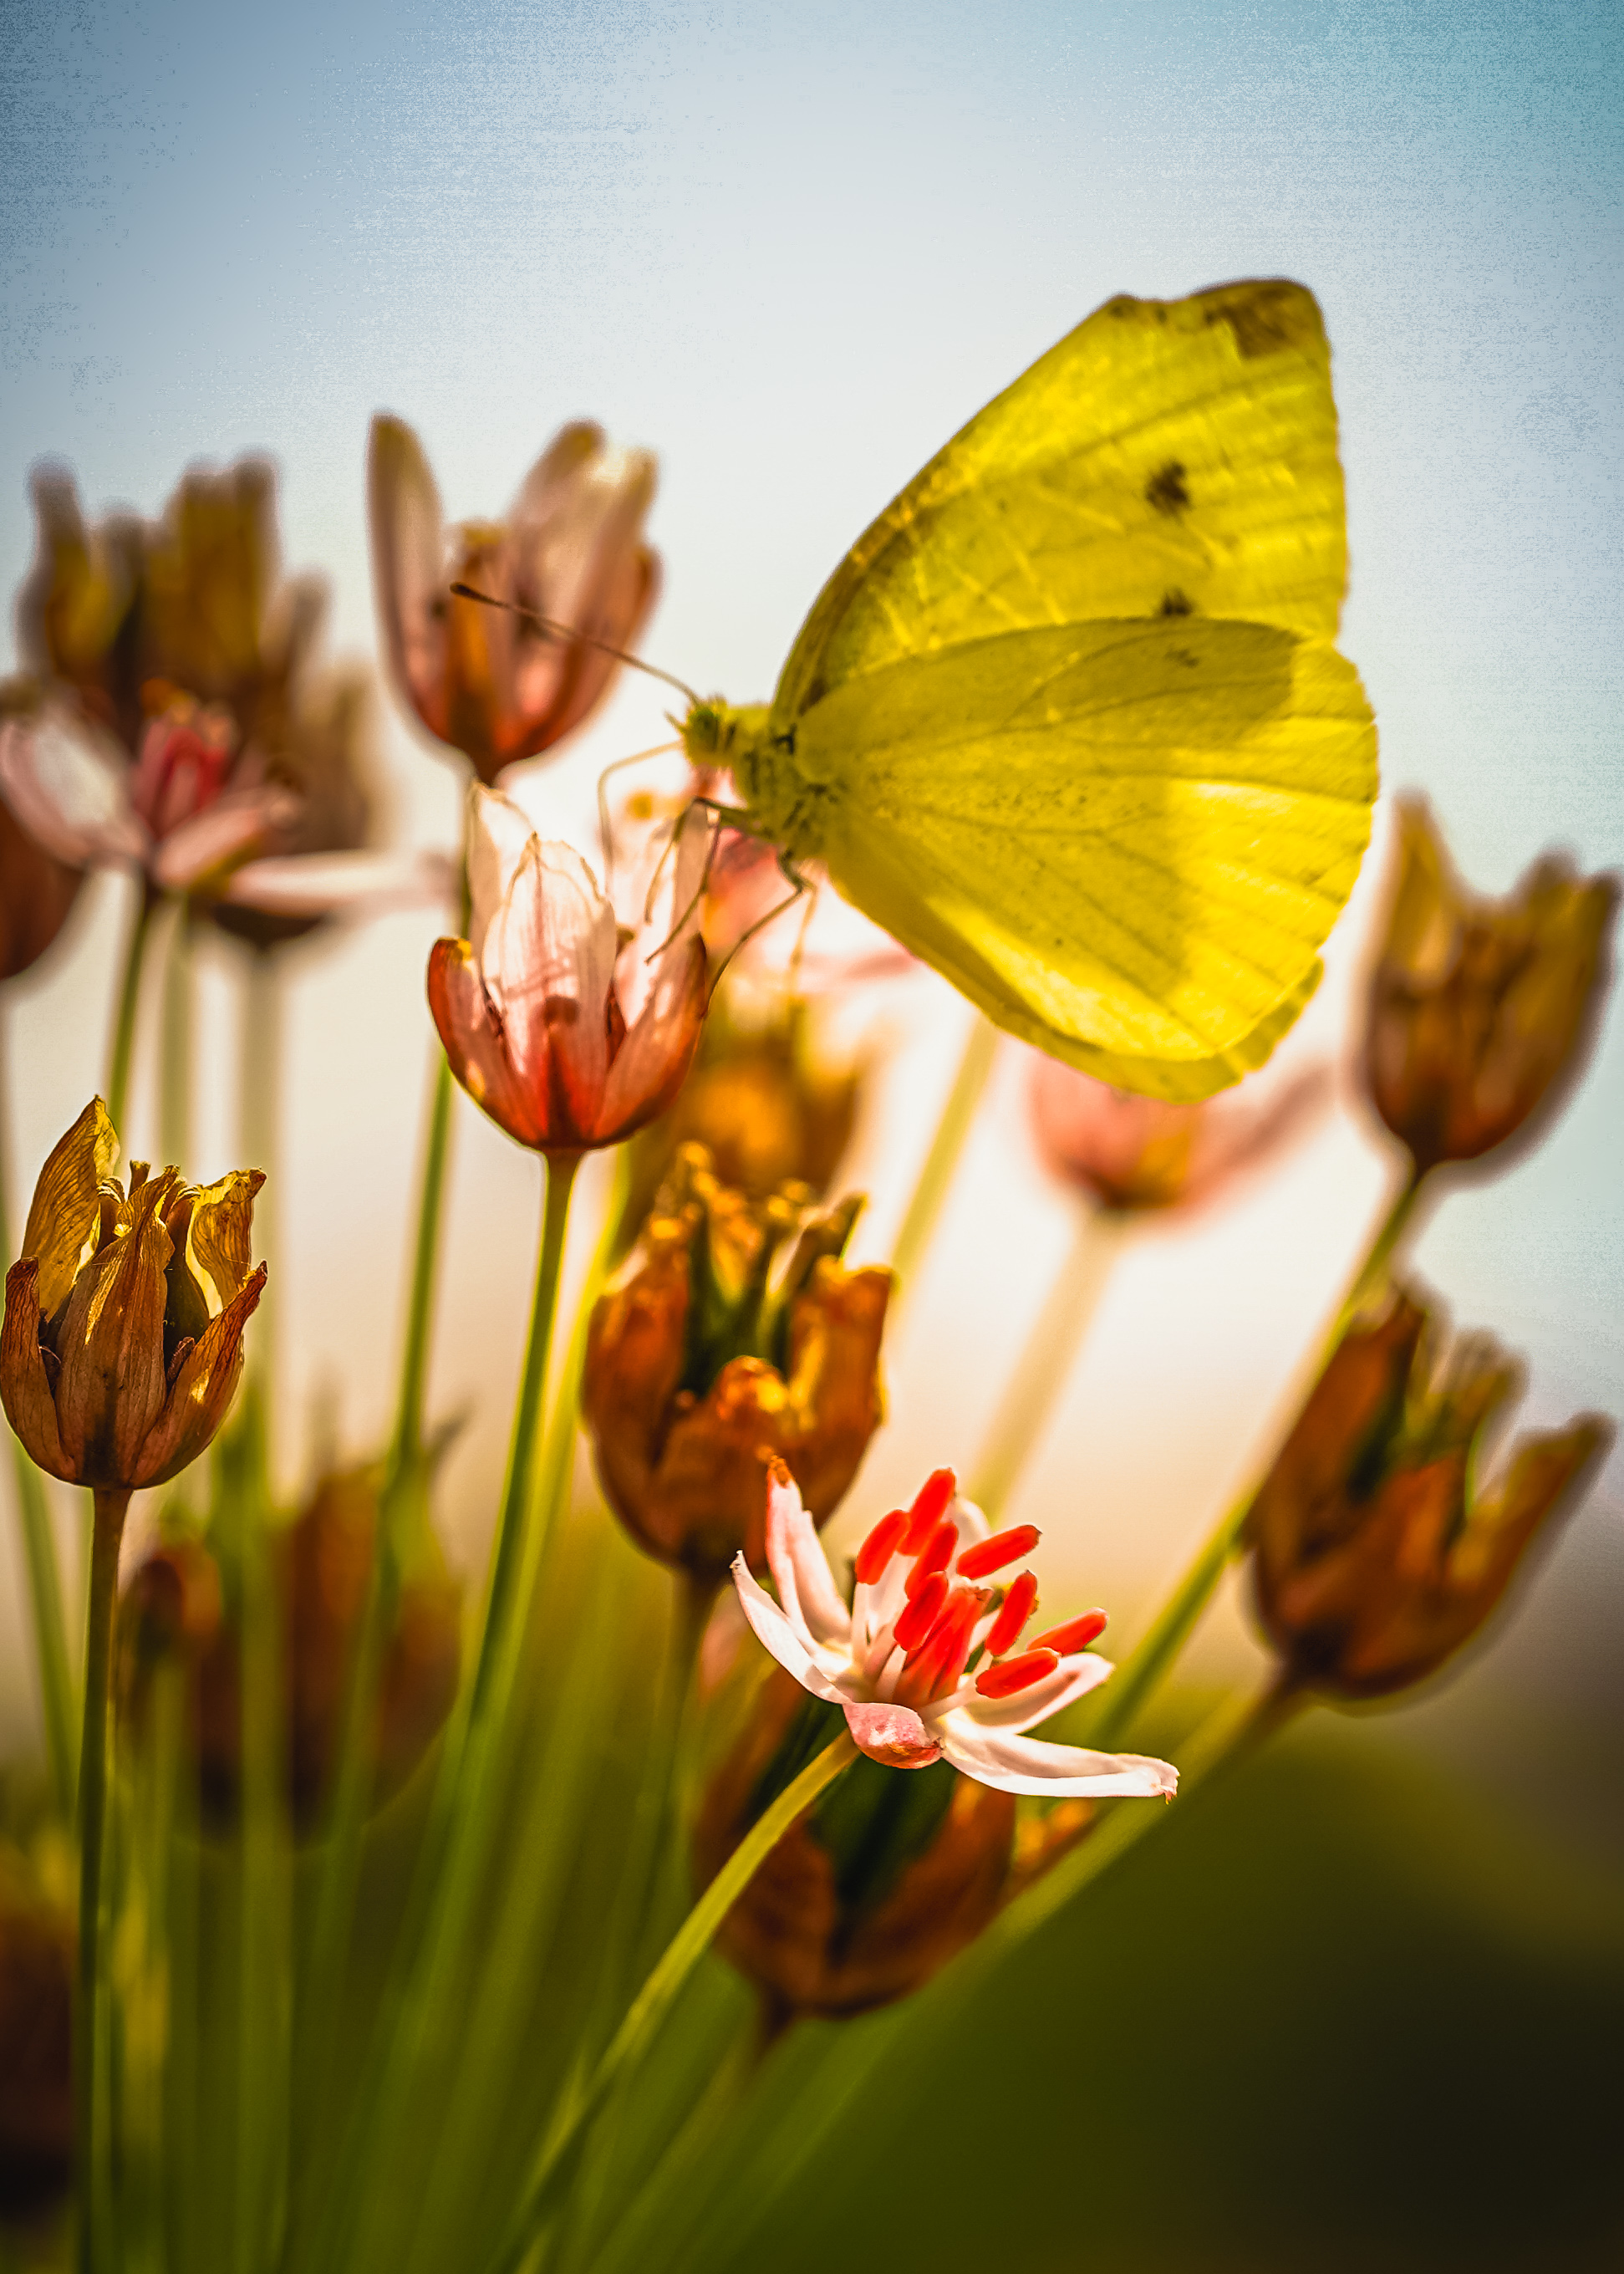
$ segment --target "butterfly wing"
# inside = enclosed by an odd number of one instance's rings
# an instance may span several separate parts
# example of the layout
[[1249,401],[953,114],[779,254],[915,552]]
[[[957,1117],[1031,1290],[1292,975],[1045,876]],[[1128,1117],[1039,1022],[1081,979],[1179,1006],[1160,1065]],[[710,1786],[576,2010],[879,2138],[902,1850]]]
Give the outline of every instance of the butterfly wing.
[[1327,343],[1313,296],[1288,281],[1242,282],[1169,303],[1116,298],[1096,312],[971,421],[867,531],[821,594],[779,678],[770,728],[811,798],[814,838],[842,892],[944,972],[1004,1026],[1107,1078],[1165,1096],[1201,1096],[1263,1060],[1317,980],[1317,953],[1356,877],[1376,786],[1374,724],[1355,674],[1332,648],[1347,577],[1343,500]]
[[1337,629],[1347,572],[1343,493],[1327,343],[1316,301],[1300,284],[1274,280],[1233,284],[1170,303],[1117,297],[1095,312],[985,408],[923,469],[854,546],[815,603],[780,676],[772,713],[778,732],[837,686],[911,656],[939,652],[989,634],[1103,618],[1192,614],[1261,622],[1331,640]]
[[[1329,645],[1270,625],[1193,618],[1124,620],[1007,633],[865,673],[816,704],[799,721],[794,763],[812,803],[823,856],[837,887],[1013,1032],[1109,1081],[1162,1096],[1194,1099],[1224,1086],[1265,1058],[1318,980],[1317,952],[1357,876],[1376,782],[1374,727],[1356,673]],[[861,795],[850,784],[861,755]]]

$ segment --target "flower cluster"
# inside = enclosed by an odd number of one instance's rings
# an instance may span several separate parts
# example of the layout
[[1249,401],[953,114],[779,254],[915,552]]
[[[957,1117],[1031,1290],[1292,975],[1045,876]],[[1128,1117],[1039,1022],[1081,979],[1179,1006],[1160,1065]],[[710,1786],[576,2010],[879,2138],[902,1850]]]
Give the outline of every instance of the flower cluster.
[[1091,1610],[1026,1639],[1038,1596],[1031,1570],[987,1585],[1032,1550],[1039,1535],[1029,1525],[993,1535],[980,1510],[958,1497],[951,1471],[935,1472],[908,1510],[891,1511],[869,1532],[855,1560],[853,1596],[849,1608],[838,1593],[813,1524],[788,1472],[776,1465],[769,1494],[765,1552],[778,1598],[775,1603],[738,1555],[732,1570],[744,1613],[765,1648],[808,1690],[841,1706],[854,1743],[873,1760],[911,1770],[944,1759],[978,1781],[1011,1793],[1051,1796],[1172,1796],[1177,1773],[1168,1763],[1134,1755],[1109,1756],[1035,1739],[1023,1734],[1084,1697],[1111,1674],[1111,1663],[1087,1648],[1105,1627],[1105,1614]]

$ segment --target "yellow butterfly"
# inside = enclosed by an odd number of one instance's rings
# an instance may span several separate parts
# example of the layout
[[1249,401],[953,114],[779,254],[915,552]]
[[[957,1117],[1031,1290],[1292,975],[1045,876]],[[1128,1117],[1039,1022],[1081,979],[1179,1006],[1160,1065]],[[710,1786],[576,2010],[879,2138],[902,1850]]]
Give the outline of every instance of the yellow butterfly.
[[690,758],[730,771],[743,804],[734,817],[798,862],[821,861],[838,891],[1014,1033],[1106,1080],[1166,1098],[1200,1098],[1266,1058],[1318,981],[1317,953],[1355,882],[1377,787],[1374,719],[1355,671],[1333,648],[1347,578],[1344,509],[1327,343],[1313,296],[1292,282],[1253,280],[1162,303],[1118,296],[1095,312],[974,418],[909,484],[837,568],[802,626],[770,706],[695,703],[682,726]]

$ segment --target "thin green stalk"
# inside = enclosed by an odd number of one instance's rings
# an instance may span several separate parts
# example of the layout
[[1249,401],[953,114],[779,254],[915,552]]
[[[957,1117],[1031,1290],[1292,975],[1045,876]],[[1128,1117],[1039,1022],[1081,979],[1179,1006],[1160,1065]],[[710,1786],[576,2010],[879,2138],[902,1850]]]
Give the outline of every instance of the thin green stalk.
[[779,1839],[857,1756],[856,1745],[844,1728],[758,1818],[707,1887],[650,1973],[578,2100],[543,2147],[519,2207],[487,2274],[516,2274],[547,2225],[589,2127],[621,2077],[631,2075],[652,2044],[673,2003],[711,1941],[726,1916]]
[[162,900],[143,876],[137,885],[138,898],[132,914],[126,941],[122,980],[112,1037],[107,1092],[108,1112],[116,1130],[123,1136],[130,1070],[139,1009],[143,964],[151,923]]
[[364,1831],[372,1797],[372,1773],[369,1741],[384,1655],[399,1593],[398,1553],[406,1496],[421,1494],[423,1418],[455,1090],[448,1062],[436,1043],[395,1430],[379,1503],[368,1586],[348,1675],[338,1758],[331,1788],[296,2055],[293,2151],[296,2172],[303,2170],[326,2117],[328,2075],[358,1886]]
[[[70,1664],[58,1555],[47,1493],[41,1475],[15,1436],[11,1437],[18,1511],[24,1542],[31,1619],[41,1685],[42,1717],[53,1798],[64,1824],[72,1820],[77,1761],[75,1724],[77,1704]],[[7,1101],[0,1084],[0,1277],[13,1260],[9,1209],[9,1165],[6,1145]],[[0,1067],[4,1067],[4,1018],[0,1007]]]
[[[1101,1693],[1089,1724],[1089,1743],[1109,1751],[1120,1740],[1182,1650],[1231,1560],[1240,1551],[1244,1528],[1261,1480],[1255,1479],[1229,1508],[1138,1645]],[[1401,1238],[1410,1222],[1422,1186],[1413,1175],[1402,1189],[1377,1231],[1337,1310],[1330,1329],[1314,1346],[1309,1366],[1298,1371],[1287,1410],[1294,1417],[1306,1392],[1320,1377],[1357,1309],[1379,1286]]]
[[[674,1600],[655,1699],[650,1744],[621,1864],[615,1897],[599,1957],[599,1989],[581,2037],[580,2058],[583,2067],[596,2059],[615,2019],[622,2014],[658,1903],[661,1871],[675,1809],[689,1695],[701,1643],[716,1597],[716,1588],[680,1571],[673,1576]],[[608,2177],[611,2123],[601,2127],[589,2150],[573,2200],[560,2274],[566,2274],[588,2246]],[[573,2098],[581,2081],[573,2081],[568,2097]]]
[[75,2135],[79,2153],[77,2253],[80,2274],[99,2274],[110,2264],[115,2242],[110,2217],[110,2142],[107,2135],[108,2085],[100,2063],[106,1928],[103,1914],[103,1862],[107,1828],[113,1641],[120,1547],[131,1495],[128,1490],[96,1488],[94,1497],[79,1786],[80,1876],[78,1993],[74,2015]]
[[164,963],[160,1036],[160,1085],[159,1156],[163,1162],[185,1165],[192,1158],[191,1137],[194,993],[193,935],[190,903],[183,899],[177,902],[168,939]]
[[448,1733],[402,1939],[405,1970],[387,2000],[364,2079],[350,2141],[337,2169],[337,2187],[314,2243],[312,2263],[335,2269],[365,2261],[351,2244],[379,2207],[371,2201],[380,2152],[408,2106],[438,2028],[444,2024],[447,1978],[463,1950],[497,1811],[495,1766],[504,1706],[511,1693],[522,1592],[516,1584],[524,1558],[524,1540],[571,1194],[581,1156],[550,1156],[531,1319],[476,1668],[455,1727]]
[[999,1038],[997,1031],[982,1014],[975,1013],[934,1138],[923,1162],[894,1247],[892,1261],[899,1297],[908,1294],[933,1233],[960,1159],[995,1059]]
[[1124,1242],[1128,1219],[1118,1212],[1081,1209],[1071,1248],[1039,1311],[1019,1357],[1009,1376],[978,1464],[969,1496],[991,1520],[1002,1510],[1041,1438],[1055,1401],[1064,1389]]
[[250,1374],[260,1385],[267,1449],[274,1441],[277,1327],[280,1310],[281,1260],[279,1237],[286,1196],[282,1188],[282,1081],[284,1055],[285,999],[280,962],[273,951],[255,948],[249,953],[244,988],[239,1067],[240,1142],[248,1164],[263,1170],[266,1180],[255,1201],[255,1246],[271,1268],[247,1349]]
[[252,2274],[275,2262],[286,2214],[289,2062],[290,1852],[284,1808],[286,1725],[279,1597],[271,1553],[272,1527],[263,1404],[251,1382],[244,1402],[235,1477],[239,1588],[241,1813],[236,2183],[234,2200],[234,2263],[238,2274]]

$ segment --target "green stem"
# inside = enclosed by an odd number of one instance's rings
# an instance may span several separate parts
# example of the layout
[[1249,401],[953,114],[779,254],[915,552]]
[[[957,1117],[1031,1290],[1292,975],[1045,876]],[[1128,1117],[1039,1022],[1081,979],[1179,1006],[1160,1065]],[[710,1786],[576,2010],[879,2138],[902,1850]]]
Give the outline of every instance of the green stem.
[[184,1166],[192,1159],[191,1130],[194,977],[192,928],[190,903],[184,900],[177,901],[165,954],[160,1038],[160,1086],[159,1157],[166,1163]]
[[276,1345],[281,1282],[279,1234],[286,1196],[282,1190],[281,1137],[285,1003],[280,962],[271,950],[251,949],[245,971],[239,1066],[240,1141],[247,1163],[263,1170],[266,1180],[255,1202],[255,1245],[270,1269],[249,1347],[249,1369],[261,1386],[267,1446],[274,1444],[275,1422]]
[[424,1156],[417,1231],[391,1465],[398,1472],[416,1457],[421,1448],[425,1383],[432,1335],[444,1199],[449,1156],[455,1084],[449,1063],[435,1043],[436,1065]]
[[969,1497],[993,1520],[1004,1507],[1041,1438],[1055,1401],[1067,1383],[1080,1344],[1094,1316],[1122,1246],[1128,1219],[1118,1212],[1082,1210],[1071,1251],[1036,1317],[1023,1350],[1008,1379],[978,1464]]
[[162,901],[144,876],[138,884],[138,900],[132,914],[126,942],[122,981],[113,1033],[108,1081],[107,1103],[109,1118],[122,1138],[134,1038],[138,1016],[144,957],[153,916]]
[[[42,1477],[19,1440],[11,1438],[18,1513],[24,1542],[31,1616],[40,1680],[46,1748],[54,1800],[64,1824],[72,1821],[77,1761],[76,1702],[70,1662],[58,1555],[48,1496]],[[0,1278],[14,1259],[10,1225],[6,1084],[0,1079]],[[0,996],[0,1074],[4,1071],[4,998]]]
[[78,2262],[82,2274],[102,2274],[114,2243],[109,2218],[110,2159],[106,2129],[107,2080],[99,2074],[99,1994],[104,1980],[103,1857],[106,1840],[113,1645],[120,1548],[130,1491],[96,1488],[94,1498],[79,1787],[80,1878],[78,1993],[74,2018],[75,2134],[79,2157]]
[[[1190,1636],[1231,1560],[1240,1550],[1246,1523],[1261,1481],[1256,1478],[1228,1509],[1150,1627],[1104,1690],[1089,1724],[1088,1742],[1102,1750],[1111,1750],[1129,1728],[1139,1709],[1154,1692]],[[1422,1186],[1413,1173],[1398,1194],[1377,1231],[1337,1310],[1331,1327],[1314,1346],[1310,1366],[1298,1371],[1289,1409],[1293,1415],[1339,1345],[1353,1315],[1378,1286],[1413,1215]]]
[[997,1051],[998,1032],[982,1014],[975,1013],[934,1138],[923,1162],[895,1245],[892,1260],[899,1295],[906,1295],[933,1233],[974,1121]]
[[369,2222],[385,2206],[371,2199],[379,2153],[407,2106],[437,2032],[447,2018],[447,1976],[464,1952],[490,1840],[497,1828],[496,1759],[518,1656],[523,1590],[515,1583],[525,1563],[524,1541],[571,1194],[581,1156],[550,1156],[531,1318],[475,1672],[456,1727],[447,1736],[402,1937],[406,1971],[390,1995],[372,2045],[351,2135],[311,2262],[335,2269],[365,2262],[365,2250],[351,2248],[357,2222]]
[[582,2094],[540,2152],[519,2209],[489,2269],[489,2274],[516,2274],[548,2222],[589,2125],[620,2078],[630,2074],[650,2048],[668,2011],[733,1904],[780,1838],[858,1755],[850,1734],[843,1729],[758,1818],[707,1887],[648,1977]]

